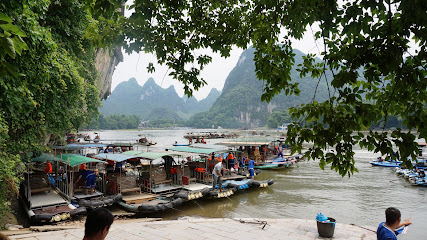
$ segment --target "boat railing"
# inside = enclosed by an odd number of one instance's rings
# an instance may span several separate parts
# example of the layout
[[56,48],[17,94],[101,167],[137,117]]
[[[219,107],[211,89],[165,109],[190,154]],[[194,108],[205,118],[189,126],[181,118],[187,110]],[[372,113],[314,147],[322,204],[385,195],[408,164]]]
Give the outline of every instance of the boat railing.
[[106,184],[105,177],[101,176],[96,179],[96,182],[95,189],[100,192],[105,193],[106,193]]
[[58,190],[64,194],[64,195],[68,196],[70,193],[70,188],[69,179],[66,174],[57,174],[59,175],[55,176],[55,184]]

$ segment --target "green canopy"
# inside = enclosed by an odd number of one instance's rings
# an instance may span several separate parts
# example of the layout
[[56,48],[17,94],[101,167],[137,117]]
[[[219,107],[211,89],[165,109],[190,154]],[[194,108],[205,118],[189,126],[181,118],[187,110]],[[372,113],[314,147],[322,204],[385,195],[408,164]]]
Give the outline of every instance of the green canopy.
[[142,151],[139,151],[134,150],[130,151],[126,151],[121,154],[128,155],[132,155],[130,156],[134,155],[138,155],[142,153]]
[[78,165],[87,163],[91,162],[102,163],[106,164],[106,162],[105,161],[101,161],[93,158],[86,157],[81,155],[73,154],[63,154],[61,155],[56,156],[60,158],[61,158],[63,162],[72,167],[78,166]]
[[220,149],[205,149],[192,147],[178,146],[179,147],[174,147],[170,149],[170,150],[182,152],[196,153],[205,154],[210,154],[213,152],[228,152],[228,150]]
[[62,161],[60,162],[64,161],[60,158],[50,155],[50,154],[43,153],[39,156],[34,158],[31,158],[31,161],[34,162],[39,162],[56,161]]
[[148,159],[153,160],[160,158],[162,158],[164,156],[181,156],[181,154],[174,153],[158,152],[146,152],[139,154],[136,156]]

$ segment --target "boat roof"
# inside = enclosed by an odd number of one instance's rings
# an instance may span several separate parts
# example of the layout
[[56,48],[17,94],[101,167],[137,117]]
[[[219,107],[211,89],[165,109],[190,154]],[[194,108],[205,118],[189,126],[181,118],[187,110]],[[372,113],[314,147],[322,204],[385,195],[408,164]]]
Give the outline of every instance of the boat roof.
[[109,146],[122,147],[131,147],[136,143],[131,143],[119,142],[115,142],[117,143],[108,144]]
[[218,144],[228,146],[259,146],[268,145],[273,142],[273,140],[264,138],[251,138],[247,139],[236,139],[230,140],[223,142],[218,143]]
[[52,149],[70,150],[77,150],[85,148],[95,147],[102,148],[100,147],[105,147],[109,146],[109,144],[93,143],[72,143],[74,144],[69,144],[62,146],[53,146]]
[[153,160],[164,157],[165,156],[181,156],[181,154],[168,152],[144,152],[142,153],[137,155],[137,157],[141,157],[147,159]]
[[42,153],[40,156],[33,158],[31,158],[31,161],[34,162],[39,162],[56,161],[62,161],[60,162],[64,161],[62,159],[51,155],[46,153]]
[[192,144],[192,147],[198,148],[209,149],[224,149],[228,147],[224,145],[208,144],[194,143],[196,144]]
[[182,152],[196,153],[205,154],[209,154],[213,152],[228,152],[228,150],[220,149],[221,148],[213,149],[208,149],[192,147],[178,146],[176,147],[170,148],[170,150]]
[[117,162],[127,161],[125,160],[136,158],[137,156],[128,155],[118,154],[105,153],[101,153],[94,156],[94,157],[98,159],[109,160]]
[[78,165],[92,162],[101,163],[107,164],[105,163],[107,162],[91,158],[76,154],[63,154],[61,155],[56,156],[60,158],[61,158],[63,162],[72,167],[74,167]]
[[134,155],[132,156],[137,155],[143,153],[142,151],[132,150],[130,151],[126,151],[121,154],[128,155]]

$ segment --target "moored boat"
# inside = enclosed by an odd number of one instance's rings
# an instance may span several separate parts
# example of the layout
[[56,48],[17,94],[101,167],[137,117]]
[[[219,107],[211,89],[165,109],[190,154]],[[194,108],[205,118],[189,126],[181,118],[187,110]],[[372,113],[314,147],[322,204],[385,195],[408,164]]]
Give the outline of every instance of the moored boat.
[[[48,154],[42,154],[42,155],[32,159],[27,165],[27,170],[24,176],[24,180],[21,184],[20,191],[20,199],[25,210],[31,222],[36,224],[51,223],[73,219],[82,215],[86,214],[86,208],[81,206],[71,204],[70,199],[68,198],[60,192],[56,183],[58,181],[62,181],[66,182],[68,180],[66,169],[58,167],[61,163],[61,159],[52,156]],[[36,171],[37,167],[34,167],[35,164],[46,166],[44,171]],[[30,170],[30,165],[32,165],[32,170]],[[53,163],[55,167],[51,167]]]
[[[60,181],[56,182],[61,193],[69,197],[72,202],[90,209],[94,208],[111,206],[122,198],[122,194],[107,194],[106,189],[106,171],[105,166],[107,162],[75,154],[62,154],[57,156],[65,163],[70,170],[70,181],[65,183]],[[88,179],[87,175],[93,175],[91,178],[95,187],[88,188]],[[98,176],[96,173],[98,170]]]
[[382,160],[380,157],[378,160],[374,161],[373,160],[370,164],[374,166],[387,167],[400,167],[402,163],[401,161],[391,160],[392,161],[388,161]]

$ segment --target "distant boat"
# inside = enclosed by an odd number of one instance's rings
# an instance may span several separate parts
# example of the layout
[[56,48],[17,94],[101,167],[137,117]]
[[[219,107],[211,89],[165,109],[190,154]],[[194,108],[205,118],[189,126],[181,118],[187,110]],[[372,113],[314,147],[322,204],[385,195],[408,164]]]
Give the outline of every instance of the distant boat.
[[290,123],[286,123],[284,124],[283,124],[277,128],[278,130],[283,131],[287,131],[288,129],[288,127]]
[[392,160],[390,161],[386,161],[379,157],[378,160],[371,162],[371,165],[375,166],[386,167],[400,167],[402,163],[401,161]]

